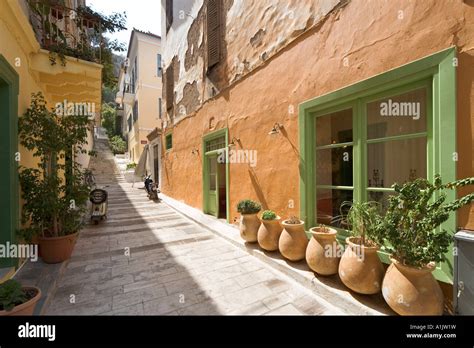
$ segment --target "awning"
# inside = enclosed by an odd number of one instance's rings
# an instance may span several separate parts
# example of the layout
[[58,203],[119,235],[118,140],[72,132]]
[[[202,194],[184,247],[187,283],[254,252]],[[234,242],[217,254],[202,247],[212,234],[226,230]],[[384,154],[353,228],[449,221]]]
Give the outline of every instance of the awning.
[[134,173],[136,177],[142,177],[146,174],[152,171],[149,165],[149,144],[145,145]]

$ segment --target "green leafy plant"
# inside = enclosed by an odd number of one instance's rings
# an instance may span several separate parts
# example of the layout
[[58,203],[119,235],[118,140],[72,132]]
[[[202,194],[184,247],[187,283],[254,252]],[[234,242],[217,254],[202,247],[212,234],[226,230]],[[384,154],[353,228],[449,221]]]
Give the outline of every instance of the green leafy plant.
[[248,199],[244,200],[242,200],[238,203],[237,207],[237,211],[242,214],[254,214],[258,213],[261,209],[261,204],[252,200]]
[[299,217],[295,216],[292,216],[288,218],[285,222],[288,224],[301,224],[301,219],[300,221]]
[[20,229],[19,233],[26,241],[30,241],[35,234],[44,237],[56,237],[76,233],[82,225],[82,217],[86,209],[86,204],[89,194],[89,187],[85,184],[84,171],[75,159],[78,154],[91,154],[86,149],[90,120],[85,116],[78,115],[70,116],[60,115],[48,110],[46,101],[41,93],[32,94],[31,104],[24,115],[19,119],[19,129],[20,143],[38,159],[38,168],[28,168],[21,166],[19,176],[24,204],[22,208],[22,222],[24,227]]
[[0,306],[1,306],[0,310],[10,311],[16,306],[26,302],[28,299],[22,288],[20,283],[12,279],[10,279],[1,284],[0,285]]
[[126,149],[126,143],[122,138],[122,137],[118,135],[112,136],[114,137],[109,138],[109,145],[111,149],[114,154],[121,154],[125,153]]
[[106,103],[102,104],[101,120],[101,124],[103,128],[105,128],[109,138],[111,138],[116,135],[115,132],[116,120],[117,112],[115,106],[113,106],[111,102],[111,104],[104,104]]
[[126,168],[127,170],[136,168],[137,166],[137,164],[135,163],[129,163]]
[[277,215],[274,211],[270,210],[265,210],[262,214],[262,220],[275,220],[277,219]]
[[[113,13],[107,16],[94,11],[89,6],[80,6],[73,9],[66,7],[64,0],[27,0],[32,16],[33,27],[41,41],[42,47],[50,52],[49,59],[52,65],[56,65],[58,58],[64,67],[67,63],[66,56],[77,58],[102,64],[102,80],[104,85],[112,87],[116,84],[117,80],[113,72],[113,52],[123,52],[127,48],[124,44],[117,41],[108,39],[105,34],[110,34],[127,29],[125,25],[126,21],[126,13]],[[71,22],[66,31],[61,22],[65,20],[66,12]]]
[[396,184],[392,186],[396,193],[388,199],[388,209],[380,226],[382,234],[387,243],[385,249],[397,260],[407,265],[415,267],[422,267],[432,262],[440,262],[447,251],[452,242],[452,235],[444,229],[436,230],[440,225],[449,219],[451,213],[474,200],[474,192],[447,204],[445,190],[452,189],[474,184],[474,177],[443,184],[440,176],[436,175],[432,184],[427,179],[417,179],[402,185]]
[[354,237],[358,237],[358,241],[360,245],[371,247],[381,244],[380,225],[382,221],[381,212],[381,205],[377,202],[373,201],[365,202],[356,202],[346,201],[341,204],[341,215],[343,211],[347,211],[344,217],[344,221],[346,221],[349,229]]

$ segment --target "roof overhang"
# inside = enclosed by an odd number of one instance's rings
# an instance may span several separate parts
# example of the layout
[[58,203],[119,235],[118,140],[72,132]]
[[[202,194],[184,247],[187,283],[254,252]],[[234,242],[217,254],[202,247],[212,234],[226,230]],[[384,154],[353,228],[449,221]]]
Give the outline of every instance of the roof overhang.
[[162,133],[162,132],[159,128],[155,128],[154,130],[150,132],[147,136],[148,141],[151,142],[156,139],[160,137]]
[[66,57],[66,63],[64,67],[59,60],[54,66],[49,59],[50,52],[41,48],[39,52],[31,55],[31,69],[36,76],[42,88],[53,104],[66,102],[79,103],[94,103],[97,111],[100,111],[101,99],[102,75],[102,65],[70,57]]

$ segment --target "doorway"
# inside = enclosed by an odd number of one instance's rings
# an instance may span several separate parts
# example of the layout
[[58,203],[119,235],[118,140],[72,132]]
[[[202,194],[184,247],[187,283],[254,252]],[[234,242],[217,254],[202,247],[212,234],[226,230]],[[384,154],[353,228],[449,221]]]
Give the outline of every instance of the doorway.
[[[15,243],[16,237],[16,230],[19,226],[18,206],[19,202],[19,189],[17,176],[18,164],[16,160],[16,155],[18,147],[18,131],[17,127],[18,119],[18,94],[19,80],[18,75],[1,54],[0,57],[0,116],[0,151],[0,180],[2,184],[0,188],[0,221],[2,221],[2,228],[0,228],[0,244],[4,245],[8,242]],[[15,266],[17,260],[4,258],[0,258],[0,268]]]
[[227,155],[228,157],[227,146],[227,129],[223,129],[212,133],[205,136],[203,140],[203,212],[221,219],[228,221],[229,213],[229,193],[228,180],[229,176]]
[[154,182],[158,184],[159,184],[159,145],[157,144],[153,146],[153,162],[154,178]]

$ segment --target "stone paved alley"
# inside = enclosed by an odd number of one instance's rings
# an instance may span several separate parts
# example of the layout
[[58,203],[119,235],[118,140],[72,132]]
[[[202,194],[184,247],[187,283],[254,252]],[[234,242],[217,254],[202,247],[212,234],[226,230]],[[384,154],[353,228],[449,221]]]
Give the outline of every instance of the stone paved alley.
[[[133,185],[124,181],[104,140],[97,140],[98,157],[92,159],[91,167],[95,174],[98,186],[109,185],[109,218],[97,226],[89,225],[81,232],[72,257],[62,271],[55,291],[43,314],[80,315],[188,315],[241,314],[256,315],[267,314],[286,315],[311,314],[316,315],[340,313],[337,308],[315,296],[307,289],[211,232],[185,217],[163,202],[155,203],[148,200],[140,182]],[[125,255],[127,249],[131,255]]]

